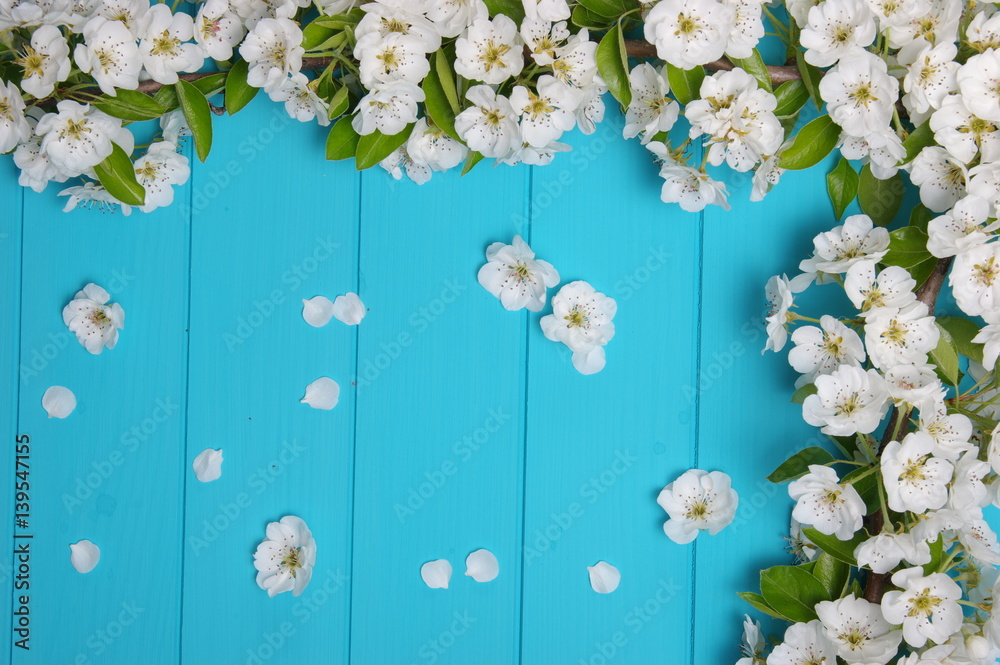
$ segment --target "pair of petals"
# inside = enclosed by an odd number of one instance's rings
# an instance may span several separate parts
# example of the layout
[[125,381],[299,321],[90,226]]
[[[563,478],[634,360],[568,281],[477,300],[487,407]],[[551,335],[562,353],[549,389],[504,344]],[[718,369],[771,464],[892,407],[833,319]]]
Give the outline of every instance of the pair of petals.
[[311,299],[303,299],[303,318],[311,327],[324,327],[333,317],[347,325],[358,325],[366,314],[366,308],[356,293],[351,292],[345,295],[339,296],[333,301],[323,296],[317,296]]
[[[473,578],[476,582],[485,583],[494,580],[499,574],[499,566],[496,557],[489,550],[481,549],[470,554],[466,560],[466,570],[465,575]],[[425,563],[421,568],[421,578],[428,587],[434,589],[447,589],[453,571],[450,563],[445,558]]]

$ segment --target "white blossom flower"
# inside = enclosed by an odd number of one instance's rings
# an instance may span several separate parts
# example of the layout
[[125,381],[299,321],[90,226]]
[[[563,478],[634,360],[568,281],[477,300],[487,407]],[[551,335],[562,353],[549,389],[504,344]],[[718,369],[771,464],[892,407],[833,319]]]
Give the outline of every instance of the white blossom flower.
[[889,394],[897,406],[907,405],[922,411],[932,410],[945,398],[946,390],[938,377],[933,366],[928,364],[897,364],[886,370],[884,376]]
[[[144,18],[150,7],[150,0],[101,0],[96,6],[96,15],[113,22],[117,21],[124,25],[137,40]],[[86,25],[83,30],[86,35]]]
[[912,565],[923,565],[931,562],[932,558],[928,542],[916,539],[911,533],[905,532],[898,534],[884,532],[870,538],[856,547],[854,554],[859,567],[868,567],[876,574],[884,574],[891,571],[904,561]]
[[247,79],[249,85],[263,89],[269,93],[277,90],[285,77],[301,70],[304,49],[302,45],[302,31],[294,22],[286,18],[264,18],[257,23],[239,47],[239,54],[250,64]]
[[670,154],[662,142],[652,141],[646,144],[646,148],[652,152],[661,160],[659,175],[664,181],[661,190],[661,200],[666,203],[678,203],[682,210],[689,212],[699,212],[709,205],[713,204],[721,206],[725,211],[731,209],[727,199],[728,192],[724,183],[713,179],[706,173],[678,161]]
[[972,342],[984,344],[983,357],[983,365],[990,370],[995,369],[997,359],[1000,354],[1000,323],[989,323],[977,333]]
[[539,19],[547,21],[561,21],[570,18],[570,9],[566,0],[521,0],[527,19]]
[[478,274],[478,281],[487,291],[500,300],[505,309],[512,311],[526,308],[530,311],[541,311],[546,301],[546,289],[554,287],[559,283],[559,274],[548,262],[535,258],[535,254],[519,235],[515,235],[511,245],[498,242],[491,244],[486,251],[487,263],[483,265]]
[[199,7],[195,18],[194,39],[201,48],[205,56],[219,61],[228,60],[232,57],[234,48],[243,40],[246,30],[238,15],[232,11],[228,0],[208,0]]
[[733,58],[746,58],[752,55],[754,49],[765,34],[762,6],[766,0],[723,0],[723,2],[734,9],[733,27],[729,35],[726,47],[726,55]]
[[596,130],[596,125],[603,121],[605,113],[605,107],[603,96],[608,90],[606,86],[598,78],[581,89],[582,101],[576,112],[576,120],[579,130],[586,135],[592,135]]
[[[112,141],[120,139],[123,132],[131,137],[131,132],[122,129],[120,121],[88,106],[69,100],[62,100],[57,105],[57,112],[47,114],[40,119],[35,130],[41,138],[41,152],[56,169],[68,175],[78,175],[97,165],[113,152]],[[131,152],[131,146],[123,146],[127,151]]]
[[957,76],[962,98],[968,109],[981,118],[992,121],[1000,121],[1000,51],[991,48],[985,52],[971,57],[959,70]]
[[1000,212],[1000,162],[995,163],[981,163],[969,171],[970,178],[968,188],[969,193],[983,198],[990,202],[995,216]]
[[194,24],[191,16],[182,12],[171,14],[170,9],[167,5],[159,4],[152,7],[147,13],[144,19],[144,28],[139,46],[143,66],[152,79],[162,84],[172,84],[177,82],[179,72],[194,72],[200,68],[204,60],[199,46],[194,43],[187,43],[193,38]]
[[520,131],[523,141],[534,147],[544,147],[559,139],[564,132],[569,131],[575,126],[575,110],[579,106],[582,97],[579,90],[549,75],[543,75],[538,79],[536,91],[532,91],[524,86],[515,86],[509,98],[510,104],[520,119]]
[[645,18],[644,33],[646,40],[654,44],[659,58],[675,66],[686,70],[718,59],[724,54],[735,20],[735,11],[733,7],[716,0],[660,0]]
[[983,11],[974,15],[966,30],[966,40],[977,52],[982,53],[989,49],[1000,49],[1000,14]]
[[765,318],[767,335],[767,341],[762,354],[768,350],[779,351],[783,348],[787,340],[787,326],[795,317],[789,312],[794,305],[794,294],[802,292],[812,283],[811,275],[802,274],[790,280],[784,275],[776,275],[771,277],[765,286],[765,297],[769,311]]
[[964,163],[954,158],[944,148],[936,146],[927,146],[912,161],[910,175],[911,181],[920,188],[921,201],[929,210],[940,213],[950,209],[953,205],[966,196],[969,175]]
[[417,185],[423,185],[431,180],[432,172],[428,166],[414,161],[408,153],[405,145],[396,149],[380,162],[379,166],[385,170],[396,180],[401,180],[404,174]]
[[359,101],[352,124],[359,135],[369,135],[377,130],[386,135],[396,135],[417,119],[417,104],[425,99],[425,93],[415,84],[404,82],[376,85]]
[[29,139],[32,134],[32,130],[24,114],[25,106],[19,89],[13,82],[5,83],[0,79],[0,154],[11,151],[20,143]]
[[520,146],[516,147],[503,158],[499,158],[496,162],[511,165],[516,165],[520,163],[543,166],[551,163],[557,153],[571,151],[571,146],[558,142],[552,142],[540,147],[536,147],[522,140]]
[[441,36],[434,24],[421,13],[414,13],[408,9],[406,4],[400,3],[389,4],[376,2],[368,2],[361,7],[365,13],[354,30],[355,37],[359,46],[363,40],[370,40],[372,33],[382,38],[393,34],[409,36],[418,40],[424,53],[431,53],[439,49],[441,44]]
[[442,129],[436,126],[429,126],[425,118],[420,118],[416,123],[405,147],[407,153],[414,162],[424,165],[435,171],[444,171],[454,167],[463,162],[468,154],[468,148],[463,144],[447,135]]
[[855,307],[861,310],[861,316],[866,317],[871,314],[890,309],[903,309],[916,302],[916,282],[905,268],[890,266],[876,274],[876,260],[864,259],[853,264],[846,272],[844,283],[845,292]]
[[429,0],[425,14],[432,22],[443,37],[448,38],[456,37],[477,20],[488,19],[489,12],[483,0]]
[[498,84],[519,73],[523,67],[523,44],[519,34],[517,25],[505,15],[499,14],[492,21],[488,19],[478,19],[463,32],[456,42],[455,70],[457,74],[471,80],[482,81],[488,84]]
[[291,590],[294,596],[299,596],[305,589],[311,579],[316,553],[316,545],[311,532],[304,521],[294,516],[285,516],[278,522],[269,523],[266,530],[266,537],[258,546],[254,556],[254,566],[258,572],[256,580],[259,587],[267,591],[270,597]]
[[1000,243],[994,242],[975,247],[958,254],[955,259],[949,278],[949,283],[958,306],[967,314],[974,316],[981,315],[1000,309]]
[[717,471],[708,472],[698,469],[690,469],[666,486],[658,495],[657,502],[668,514],[669,518],[664,524],[664,532],[674,543],[685,544],[693,541],[701,531],[707,531],[709,535],[715,535],[733,520],[739,501],[736,491],[731,488],[731,479],[727,474]]
[[808,23],[801,31],[800,42],[805,51],[804,57],[807,62],[818,67],[828,67],[837,63],[841,57],[857,49],[867,47],[874,41],[876,30],[874,19],[866,0],[837,0],[833,2],[823,2],[809,10]]
[[780,157],[780,151],[773,155],[763,157],[761,163],[755,171],[753,178],[753,186],[750,198],[750,202],[758,202],[763,200],[764,198],[779,181],[786,169],[779,167]]
[[1000,228],[998,221],[987,224],[990,214],[990,204],[986,200],[974,195],[970,195],[957,202],[950,211],[928,222],[928,238],[927,248],[931,254],[939,258],[951,257],[984,244],[993,237],[992,232]]
[[902,625],[903,636],[909,646],[922,647],[929,641],[938,644],[944,643],[961,628],[963,620],[962,610],[957,602],[963,595],[960,587],[947,574],[935,573],[925,576],[921,567],[913,567],[896,572],[892,577],[892,583],[901,590],[887,591],[882,602],[882,612],[888,622]]
[[893,177],[899,170],[899,164],[906,158],[906,151],[901,140],[894,130],[887,127],[884,131],[871,133],[863,137],[856,137],[842,132],[839,142],[839,146],[842,156],[850,160],[858,160],[870,165],[872,174],[877,178],[884,180]]
[[895,103],[898,98],[898,82],[887,73],[887,66],[883,58],[862,50],[854,50],[841,57],[837,65],[824,76],[820,83],[821,96],[827,103],[828,111],[833,121],[849,135],[862,137],[885,130],[890,124]]
[[13,154],[13,160],[15,164],[21,171],[17,182],[22,186],[30,188],[39,193],[45,189],[50,181],[65,182],[69,176],[63,173],[49,162],[48,157],[41,152],[41,138],[36,135],[29,140],[17,146]]
[[892,630],[892,626],[882,615],[879,605],[852,595],[833,601],[822,601],[816,605],[815,610],[827,637],[835,646],[839,657],[851,664],[884,665],[896,656],[902,637],[901,632]]
[[813,256],[800,263],[800,269],[806,272],[821,272],[834,274],[845,273],[856,264],[867,260],[878,262],[886,255],[889,245],[889,233],[885,228],[875,227],[870,217],[863,214],[850,216],[840,225],[827,232],[820,233],[813,239],[814,249]]
[[903,102],[907,109],[920,115],[934,109],[939,109],[946,96],[957,90],[956,74],[960,66],[955,60],[957,53],[957,45],[947,41],[936,46],[927,46],[918,55],[915,61],[909,65],[907,73],[903,81],[903,88],[906,93],[903,97]]
[[181,138],[191,136],[192,132],[181,109],[177,109],[161,116],[159,123],[164,140],[168,141],[177,145],[181,145]]
[[863,342],[857,333],[834,317],[824,314],[820,321],[820,327],[810,326],[801,326],[794,331],[791,336],[794,347],[789,353],[788,358],[790,365],[798,372],[804,375],[805,382],[811,382],[817,375],[830,373],[842,365],[860,366],[866,357]]
[[113,212],[119,207],[124,216],[129,216],[132,211],[132,207],[120,201],[110,194],[103,185],[89,181],[80,186],[74,186],[59,191],[58,196],[68,196],[67,202],[62,212],[69,212],[80,206],[86,208],[96,208],[102,211]]
[[991,502],[988,489],[983,481],[990,472],[991,468],[989,462],[978,460],[978,451],[974,449],[965,452],[954,466],[954,476],[951,484],[947,506],[951,509],[957,511],[973,512],[986,506]]
[[586,88],[596,81],[602,81],[597,75],[596,53],[597,43],[590,40],[587,29],[583,29],[570,37],[565,45],[556,49],[556,58],[551,64],[554,76],[565,83],[581,88]]
[[328,126],[330,122],[328,103],[316,93],[308,78],[299,71],[288,77],[282,79],[280,86],[268,95],[272,101],[285,103],[285,110],[289,116],[301,122],[310,122],[315,119],[322,126]]
[[584,375],[602,371],[605,361],[603,347],[615,336],[615,327],[612,321],[617,311],[617,304],[615,300],[597,291],[588,282],[577,281],[564,285],[552,299],[553,312],[539,320],[542,330],[547,339],[564,343],[573,353],[573,366]]
[[565,21],[554,23],[548,20],[527,18],[521,24],[519,33],[535,63],[542,66],[551,65],[556,59],[558,51],[571,36]]
[[117,343],[120,329],[124,328],[124,312],[120,305],[116,303],[109,305],[110,295],[98,285],[90,283],[74,295],[74,299],[64,307],[62,314],[65,325],[76,335],[79,342],[92,354],[100,354],[104,348],[113,349]]
[[935,323],[934,317],[928,315],[928,307],[923,302],[916,302],[902,309],[889,308],[870,312],[865,323],[865,341],[870,359],[874,367],[885,370],[897,365],[910,364],[924,364],[927,360],[927,354],[936,347],[940,337],[940,332]]
[[954,42],[958,40],[959,23],[962,15],[962,6],[950,0],[928,0],[923,12],[914,15],[909,21],[901,22],[888,32],[889,45],[893,48],[909,47],[911,50],[918,51],[928,44],[935,45]]
[[935,141],[960,162],[971,162],[980,150],[983,160],[989,162],[1000,160],[1000,124],[980,118],[967,108],[961,95],[952,95],[945,98],[939,109],[930,116],[930,127],[934,133]]
[[919,421],[919,431],[928,434],[935,442],[933,456],[951,461],[957,460],[963,453],[974,448],[970,442],[973,430],[972,421],[966,416],[962,414],[949,414],[943,404],[934,409],[921,411]]
[[828,663],[833,663],[836,659],[836,647],[827,637],[820,621],[814,620],[807,623],[794,623],[786,629],[782,642],[776,645],[766,660],[767,665],[812,665]]
[[744,615],[744,627],[741,648],[744,657],[737,661],[736,665],[753,665],[763,659],[763,654],[766,645],[762,634],[760,622],[752,620],[748,615]]
[[1000,565],[1000,542],[998,542],[997,535],[986,521],[982,519],[981,510],[972,508],[966,508],[965,512],[974,516],[968,523],[961,526],[956,532],[957,537],[970,556],[981,564]]
[[102,91],[110,96],[116,96],[116,88],[127,89],[135,89],[138,85],[138,78],[143,66],[141,55],[133,35],[121,21],[111,21],[99,16],[88,21],[84,28],[85,44],[77,44],[74,54],[74,59],[78,67],[85,73],[91,74]]
[[367,89],[378,83],[387,83],[402,81],[418,84],[426,77],[430,70],[430,65],[426,56],[425,42],[418,37],[398,32],[390,32],[384,36],[374,30],[366,35],[357,42],[354,52],[359,61],[360,77],[362,83]]
[[0,31],[15,28],[42,25],[58,25],[66,22],[68,18],[69,0],[0,0]]
[[628,76],[632,97],[626,113],[626,122],[623,132],[624,138],[629,139],[641,134],[642,143],[646,143],[658,132],[671,130],[679,114],[679,105],[669,97],[669,84],[663,71],[658,71],[649,63],[642,63],[633,68]]
[[[30,44],[24,45],[22,55],[16,59],[16,63],[23,69],[24,75],[20,85],[21,89],[39,99],[52,94],[55,84],[66,80],[70,73],[72,64],[69,55],[69,47],[66,39],[57,27],[50,25],[42,25],[32,33]],[[0,100],[0,118],[4,116]],[[0,142],[0,153],[4,152],[2,142]]]
[[803,417],[809,425],[822,426],[822,432],[834,436],[847,436],[859,433],[871,433],[877,428],[889,406],[889,394],[883,378],[874,370],[866,371],[858,367],[844,365],[829,374],[816,377],[815,383],[818,393],[807,396],[803,404]]
[[832,468],[820,465],[810,465],[806,475],[790,483],[788,489],[789,495],[796,503],[791,516],[802,524],[810,524],[821,533],[835,536],[841,540],[850,540],[861,527],[866,508],[864,503],[857,491],[852,485],[841,484],[836,472]]
[[897,512],[911,511],[917,513],[943,508],[948,498],[947,484],[952,480],[953,466],[946,460],[933,457],[935,442],[929,435],[921,432],[910,432],[901,442],[893,441],[886,445],[882,455],[881,471],[886,491],[888,507]]
[[456,131],[471,150],[475,150],[489,158],[504,158],[519,140],[519,130],[517,122],[517,115],[506,97],[498,94],[485,84],[470,87],[465,96],[473,105],[459,113],[455,121]]
[[928,0],[868,0],[870,8],[875,14],[882,29],[902,27],[909,24],[923,15],[931,9]]
[[165,141],[159,141],[152,144],[144,155],[134,162],[135,177],[145,190],[145,199],[140,211],[149,212],[159,207],[165,207],[172,203],[174,196],[173,186],[185,184],[191,175],[187,157],[177,152],[175,144]]

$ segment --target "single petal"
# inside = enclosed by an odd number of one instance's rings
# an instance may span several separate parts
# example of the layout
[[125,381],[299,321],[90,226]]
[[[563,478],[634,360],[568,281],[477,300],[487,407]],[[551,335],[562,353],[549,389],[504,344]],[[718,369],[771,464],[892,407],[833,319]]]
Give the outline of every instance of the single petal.
[[329,410],[334,408],[338,402],[340,391],[339,385],[331,379],[326,377],[321,377],[307,386],[304,397],[299,401],[317,409]]
[[365,306],[356,293],[351,292],[344,295],[338,296],[333,303],[333,316],[342,322],[348,325],[358,325],[366,314]]
[[326,325],[334,315],[334,303],[324,296],[317,296],[311,299],[303,299],[303,319],[311,326],[319,328]]
[[192,465],[197,478],[201,482],[210,482],[218,479],[221,475],[221,468],[223,460],[223,449],[206,449],[196,457]]
[[100,548],[88,540],[81,540],[76,543],[70,545],[71,553],[71,563],[76,570],[82,574],[88,573],[94,569],[100,560]]
[[613,592],[618,588],[621,576],[617,568],[603,561],[599,561],[596,565],[588,568],[592,588],[598,593],[605,594]]
[[65,418],[75,409],[77,402],[75,395],[71,390],[61,386],[52,386],[45,391],[42,398],[42,405],[48,414],[49,418]]
[[467,557],[466,562],[467,569],[464,575],[472,577],[476,581],[482,583],[489,582],[495,579],[499,573],[499,569],[498,562],[494,554],[483,548],[472,553]]
[[426,585],[432,589],[447,589],[452,572],[452,566],[446,559],[440,559],[425,563],[421,568],[421,577]]
[[77,297],[84,297],[97,302],[102,305],[107,303],[110,299],[110,294],[103,288],[93,283],[88,283],[81,292],[78,292]]

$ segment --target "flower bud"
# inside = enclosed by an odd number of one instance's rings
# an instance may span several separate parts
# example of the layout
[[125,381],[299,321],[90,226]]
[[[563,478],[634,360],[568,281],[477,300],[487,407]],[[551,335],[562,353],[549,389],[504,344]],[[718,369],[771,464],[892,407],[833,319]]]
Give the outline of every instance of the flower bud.
[[976,661],[984,660],[990,656],[991,652],[990,645],[986,638],[980,635],[971,635],[966,638],[965,644],[967,655],[971,660]]

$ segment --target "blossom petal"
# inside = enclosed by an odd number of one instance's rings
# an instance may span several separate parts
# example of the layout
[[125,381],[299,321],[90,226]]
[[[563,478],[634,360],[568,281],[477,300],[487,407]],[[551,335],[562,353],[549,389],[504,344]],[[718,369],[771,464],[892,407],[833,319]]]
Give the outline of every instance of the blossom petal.
[[221,476],[221,468],[223,460],[223,449],[206,449],[195,458],[192,465],[196,477],[199,481],[204,483],[216,480]]
[[603,347],[597,347],[589,351],[573,353],[572,358],[573,367],[582,374],[587,375],[598,373],[605,367],[606,361],[606,355]]
[[483,583],[493,581],[499,574],[499,567],[498,562],[494,554],[485,549],[481,549],[472,553],[467,557],[466,562],[467,569],[464,575],[472,577],[477,582]]
[[327,377],[321,377],[307,386],[304,397],[299,401],[317,409],[329,410],[334,408],[339,401],[340,387],[336,382]]
[[52,386],[45,391],[42,398],[42,405],[48,414],[48,418],[66,418],[76,408],[77,402],[75,395],[71,390],[61,386]]
[[79,573],[84,574],[88,573],[94,569],[100,560],[100,548],[88,540],[84,539],[70,545],[71,553],[70,561],[73,566]]
[[311,327],[323,327],[328,323],[334,314],[334,303],[324,296],[317,296],[311,299],[303,299],[303,318]]
[[591,586],[596,593],[606,594],[614,591],[618,588],[621,576],[617,568],[603,561],[600,561],[594,566],[586,568],[589,572]]
[[432,589],[447,589],[452,573],[452,566],[447,560],[442,559],[424,563],[421,568],[421,577],[426,585]]
[[350,292],[345,295],[338,296],[333,303],[333,316],[343,323],[350,325],[358,325],[366,314],[366,308],[356,293]]

